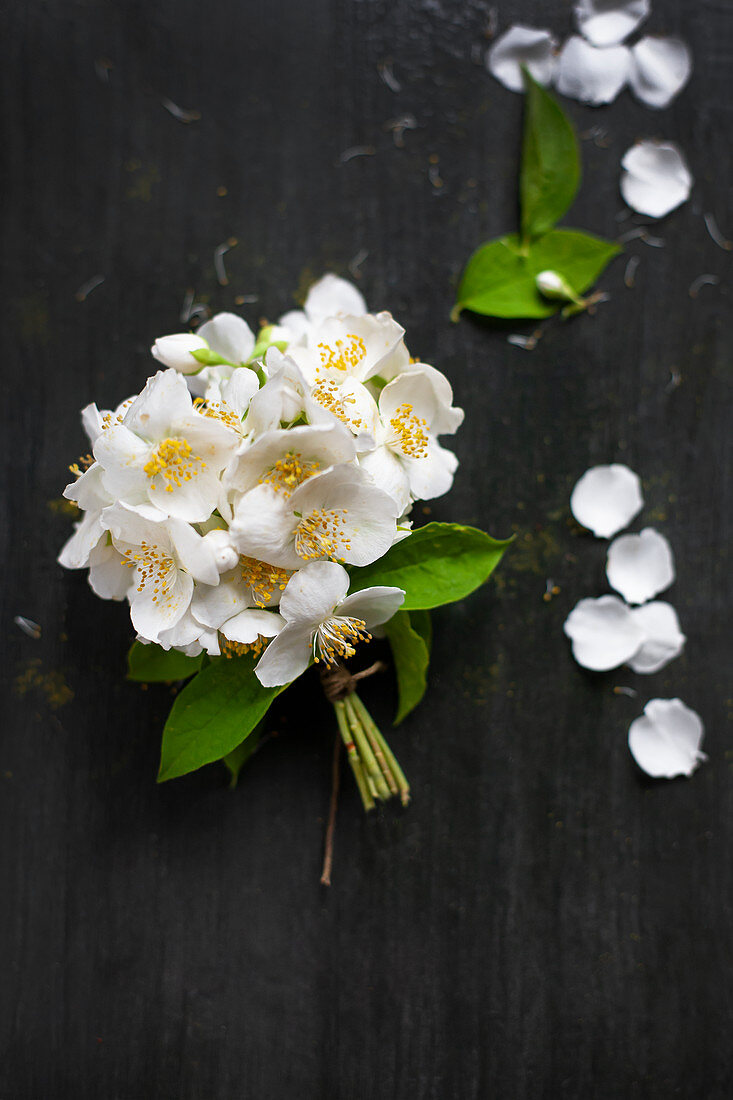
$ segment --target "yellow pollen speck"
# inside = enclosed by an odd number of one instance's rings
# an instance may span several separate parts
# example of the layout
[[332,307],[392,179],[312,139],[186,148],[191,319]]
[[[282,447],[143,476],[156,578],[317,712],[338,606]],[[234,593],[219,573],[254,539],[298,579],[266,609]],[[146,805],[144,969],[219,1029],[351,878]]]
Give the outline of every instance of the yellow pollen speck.
[[169,438],[159,443],[143,469],[155,488],[154,479],[159,475],[163,477],[165,492],[173,492],[176,487],[180,488],[183,483],[189,481],[203,470],[206,465],[199,456],[193,455],[191,446],[185,439]]

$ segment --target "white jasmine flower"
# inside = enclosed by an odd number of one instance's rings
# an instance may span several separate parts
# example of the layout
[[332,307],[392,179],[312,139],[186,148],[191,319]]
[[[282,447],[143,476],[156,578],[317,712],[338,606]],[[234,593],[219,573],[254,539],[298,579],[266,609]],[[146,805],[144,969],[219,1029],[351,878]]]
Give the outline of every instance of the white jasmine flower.
[[622,159],[621,193],[627,205],[637,212],[657,218],[663,217],[689,198],[693,180],[692,176],[678,147],[671,142],[661,142],[645,140],[637,143],[628,150]]
[[305,670],[312,659],[331,665],[354,656],[356,643],[370,640],[369,629],[389,620],[404,602],[405,593],[400,588],[372,587],[348,597],[349,575],[340,565],[330,562],[314,562],[299,570],[288,584],[282,596],[279,610],[286,624],[267,648],[255,669],[256,674],[263,686],[277,686],[291,682]]
[[219,475],[233,455],[239,443],[239,435],[221,419],[203,415],[194,409],[184,379],[173,370],[166,370],[149,379],[144,390],[129,407],[121,421],[110,421],[94,444],[94,456],[103,470],[102,484],[111,497],[131,505],[150,503],[171,517],[192,522],[205,521],[219,505],[222,495]]
[[220,420],[240,433],[243,431],[242,421],[246,416],[252,399],[258,392],[260,387],[258,377],[255,371],[247,367],[241,367],[233,370],[229,378],[214,377],[208,380],[203,401],[195,401],[195,406],[204,414]]
[[651,9],[650,0],[578,0],[574,7],[574,12],[579,29],[585,38],[594,45],[600,47],[614,46],[625,40],[649,14]]
[[312,285],[308,292],[302,311],[290,311],[281,317],[278,324],[284,331],[285,337],[291,343],[306,343],[311,330],[327,318],[343,315],[360,316],[367,312],[366,304],[359,290],[351,283],[333,274],[329,273]]
[[[238,567],[222,578],[219,585],[215,588],[205,585],[196,585],[191,607],[191,615],[199,624],[224,637],[223,651],[233,656],[251,652],[258,656],[271,637],[275,637],[286,621],[275,610],[266,610],[254,600],[251,580],[253,571],[244,560],[243,567]],[[279,582],[276,586],[278,600],[288,580],[288,574],[257,562],[260,567],[260,577],[264,580],[267,569],[269,585],[276,578]]]
[[644,707],[644,714],[630,724],[628,739],[630,750],[638,766],[653,778],[672,778],[683,775],[690,776],[707,757],[700,748],[704,734],[703,724],[698,714],[676,697],[670,700],[653,699]]
[[626,47],[616,46],[597,48],[577,36],[572,36],[566,42],[559,57],[555,77],[555,85],[561,94],[594,106],[613,101],[626,83],[630,68],[630,52]]
[[629,75],[629,84],[633,94],[647,106],[659,109],[667,107],[687,83],[692,71],[692,59],[688,46],[678,38],[644,37],[631,48],[631,63]]
[[668,603],[661,601],[652,601],[632,610],[631,615],[644,634],[644,640],[640,648],[628,663],[634,673],[649,674],[660,670],[681,653],[686,641],[685,635],[681,632],[678,617],[674,608]]
[[334,416],[313,399],[309,386],[295,361],[289,354],[283,354],[278,348],[270,348],[266,353],[264,364],[267,381],[251,400],[244,428],[249,437],[256,438],[268,431],[274,430],[305,418],[309,424],[331,424]]
[[391,494],[403,511],[411,498],[428,500],[441,495],[451,487],[458,462],[454,454],[440,445],[437,440],[438,434],[455,432],[463,419],[463,410],[452,406],[452,390],[446,378],[428,364],[414,364],[382,389],[379,399],[380,421],[376,431],[376,448],[359,459],[360,465],[369,472],[376,484]]
[[323,558],[330,558],[356,565],[365,565],[381,557],[396,538],[396,518],[400,510],[392,497],[374,485],[368,475],[357,466],[340,465],[310,477],[289,495],[279,492],[269,484],[259,484],[243,495],[237,503],[230,531],[240,554],[288,569],[298,569],[306,562]]
[[524,80],[521,67],[526,67],[533,77],[542,85],[549,85],[552,79],[556,61],[555,56],[557,41],[548,30],[534,28],[522,25],[513,25],[493,43],[486,56],[486,66],[491,74],[506,87],[515,92],[522,92],[524,88]]
[[628,525],[641,510],[644,504],[639,476],[623,464],[613,464],[593,467],[586,471],[576,484],[570,498],[571,511],[578,523],[592,531],[596,537],[609,538]]
[[266,431],[253,443],[241,447],[226,474],[226,484],[241,494],[258,484],[270,484],[276,491],[290,493],[309,477],[334,465],[352,462],[357,455],[352,433],[341,423],[333,418],[331,423]]
[[166,366],[186,375],[198,373],[202,368],[202,364],[193,356],[192,352],[208,349],[207,341],[197,334],[185,333],[164,336],[156,339],[151,349],[152,356]]
[[583,667],[595,671],[607,671],[627,662],[634,656],[644,641],[644,634],[640,625],[635,621],[631,609],[617,597],[608,595],[595,599],[586,598],[579,601],[564,623],[564,632],[571,640],[574,659]]
[[675,568],[670,544],[664,536],[652,528],[645,528],[638,534],[623,535],[609,545],[606,570],[609,583],[629,604],[642,604],[670,586],[675,581]]
[[116,504],[105,510],[103,519],[110,532],[114,546],[120,553],[127,568],[133,571],[130,591],[131,619],[136,630],[149,641],[157,642],[159,635],[177,624],[188,609],[193,593],[194,579],[210,585],[219,584],[219,574],[212,548],[189,524],[177,519],[150,520],[122,504]]

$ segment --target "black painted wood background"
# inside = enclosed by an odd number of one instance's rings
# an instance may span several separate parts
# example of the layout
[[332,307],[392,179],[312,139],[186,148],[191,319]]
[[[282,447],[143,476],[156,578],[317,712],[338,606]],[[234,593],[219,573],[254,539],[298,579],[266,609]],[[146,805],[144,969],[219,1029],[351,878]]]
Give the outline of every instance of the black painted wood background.
[[[726,0],[656,0],[649,31],[682,34],[695,50],[695,77],[671,109],[654,113],[624,95],[607,110],[567,105],[580,130],[607,129],[607,147],[583,140],[585,181],[568,222],[611,237],[629,228],[618,192],[619,158],[637,136],[671,137],[684,148],[697,181],[692,200],[657,227],[665,247],[628,244],[640,261],[633,290],[624,286],[625,257],[601,279],[612,298],[594,316],[547,324],[533,353],[510,346],[505,336],[535,327],[448,320],[457,275],[472,248],[516,224],[515,188],[522,103],[481,68],[489,5],[458,0],[216,0],[204,6],[185,0],[11,0],[2,13],[3,148],[7,184],[2,216],[5,400],[3,550],[4,736],[0,762],[3,956],[0,1097],[19,1098],[342,1098],[729,1097],[733,1089],[731,640],[731,337],[728,257],[704,230],[707,211],[730,233],[732,16]],[[123,607],[96,600],[81,574],[65,574],[54,562],[70,524],[57,505],[68,462],[85,449],[77,410],[90,399],[111,405],[139,388],[153,365],[146,351],[156,335],[176,330],[188,287],[215,309],[232,309],[237,295],[259,295],[242,309],[251,324],[292,307],[294,293],[328,269],[345,274],[356,256],[369,305],[392,310],[408,328],[411,348],[448,373],[468,417],[455,442],[462,463],[452,495],[434,504],[433,516],[520,534],[495,583],[438,615],[431,687],[424,705],[391,737],[416,795],[410,809],[364,820],[349,777],[343,781],[332,890],[318,886],[334,722],[313,683],[274,708],[276,729],[231,794],[221,766],[156,787],[158,740],[171,692],[124,682],[124,657],[132,633]],[[687,653],[657,676],[586,675],[572,662],[561,625],[576,599],[604,592],[604,547],[569,524],[568,492],[590,463],[624,460],[642,475],[648,504],[642,518],[671,537],[679,571],[672,598],[689,639]],[[709,762],[690,780],[653,784],[636,769],[626,747],[626,728],[650,697],[679,695],[704,716]],[[520,21],[570,33],[570,4],[524,0],[498,5],[501,26]],[[395,702],[388,677],[364,693],[385,725]],[[213,250],[232,236],[228,287],[217,285]],[[408,112],[418,123],[398,148],[388,123]],[[43,637],[33,641],[12,624],[17,613],[40,622]],[[708,271],[722,280],[691,299],[689,284]],[[164,98],[202,116],[186,125],[162,105]],[[75,293],[97,274],[105,280],[81,302]],[[402,89],[392,90],[379,73],[386,63]],[[562,590],[545,602],[548,577]]]

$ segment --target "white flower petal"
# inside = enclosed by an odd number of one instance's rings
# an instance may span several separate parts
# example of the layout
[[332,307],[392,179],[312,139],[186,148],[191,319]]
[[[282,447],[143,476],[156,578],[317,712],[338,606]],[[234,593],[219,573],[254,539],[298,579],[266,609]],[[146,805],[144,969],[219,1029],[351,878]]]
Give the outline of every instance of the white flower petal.
[[203,626],[213,629],[218,629],[225,623],[250,606],[250,588],[244,584],[240,570],[237,569],[222,577],[218,585],[197,584],[192,598],[191,611],[196,620]]
[[620,188],[625,202],[635,211],[660,219],[688,199],[693,182],[693,178],[678,147],[674,143],[646,140],[637,143],[628,150],[621,161],[622,169]]
[[681,632],[678,617],[674,608],[668,603],[661,601],[654,601],[632,610],[633,619],[641,628],[645,637],[640,648],[628,663],[634,673],[649,674],[658,671],[681,653],[686,641],[685,635]]
[[698,714],[682,702],[679,698],[669,700],[653,699],[644,707],[644,714],[631,723],[628,737],[630,750],[638,766],[653,778],[673,778],[680,775],[690,776],[701,762],[708,758],[700,749],[704,733],[703,724]]
[[378,446],[374,450],[359,457],[359,466],[368,472],[375,485],[391,495],[402,512],[410,502],[410,485],[406,470],[402,461],[386,446]]
[[266,687],[280,686],[291,682],[307,669],[312,655],[311,642],[314,627],[294,622],[286,625],[267,647],[255,669],[255,673],[261,684]]
[[179,565],[196,580],[214,587],[220,583],[214,548],[190,524],[179,519],[170,519],[167,525]]
[[366,303],[361,293],[352,283],[329,272],[310,287],[304,305],[304,311],[309,321],[316,324],[327,318],[342,315],[360,316],[367,313]]
[[140,395],[133,400],[124,416],[123,423],[132,432],[148,440],[159,440],[165,437],[168,426],[192,413],[192,401],[184,378],[173,369],[157,372],[149,379]]
[[294,531],[297,522],[289,499],[266,484],[258,484],[242,496],[236,505],[234,515],[229,529],[233,542],[240,554],[286,569],[298,569],[303,563],[294,549]]
[[651,9],[650,0],[578,0],[574,8],[577,24],[583,36],[596,46],[603,47],[615,45],[624,41],[649,14]]
[[391,619],[404,602],[405,592],[399,588],[384,586],[375,586],[350,595],[335,608],[335,615],[361,619],[365,622],[367,629],[380,625]]
[[174,627],[188,610],[193,592],[193,580],[190,575],[173,568],[164,596],[159,596],[151,584],[145,585],[141,591],[134,587],[130,591],[130,612],[133,625],[137,632],[152,642],[157,642],[159,634]]
[[407,474],[411,493],[414,499],[429,500],[442,495],[450,490],[458,463],[456,455],[451,451],[443,447],[434,438],[428,437],[428,453],[422,458],[403,458],[403,468]]
[[586,471],[575,485],[570,498],[571,511],[577,522],[600,538],[609,538],[628,525],[644,506],[640,480],[637,474],[621,463],[593,467]]
[[278,612],[256,609],[246,609],[224,623],[221,631],[228,640],[244,644],[251,644],[257,641],[258,637],[274,638],[285,625],[285,620]]
[[676,38],[644,37],[631,48],[631,65],[628,81],[633,94],[647,106],[659,109],[667,107],[689,80],[692,70],[692,60],[690,50],[684,42]]
[[334,608],[344,600],[349,587],[349,576],[345,569],[336,562],[320,561],[307,564],[291,577],[282,594],[280,602],[280,612],[288,622],[294,621],[309,624],[313,628],[332,615]]
[[133,580],[132,571],[122,562],[122,557],[115,547],[107,543],[106,539],[102,539],[92,551],[89,557],[89,570],[88,581],[90,586],[96,595],[103,599],[122,600],[127,597]]
[[582,599],[571,612],[564,624],[564,632],[571,640],[574,659],[583,667],[596,671],[607,671],[627,662],[632,658],[644,640],[644,634],[634,620],[630,609],[615,596],[604,596],[597,599]]
[[559,57],[555,78],[555,85],[561,94],[594,106],[612,102],[627,82],[630,65],[630,52],[623,45],[600,49],[591,45],[578,36],[572,36],[565,44]]
[[239,554],[234,546],[229,531],[217,528],[209,531],[203,536],[205,543],[211,548],[216,566],[220,575],[228,572],[236,566],[239,558]]
[[609,583],[629,604],[642,604],[670,586],[675,581],[675,569],[671,547],[666,537],[651,528],[645,528],[638,534],[623,535],[609,545],[606,570]]
[[96,439],[103,429],[102,414],[94,402],[82,408],[81,413],[82,426],[91,443],[94,444]]
[[221,312],[199,327],[197,335],[207,341],[212,351],[235,364],[245,363],[250,357],[255,347],[255,336],[244,319],[230,312]]
[[521,67],[525,66],[539,84],[548,85],[551,81],[555,64],[555,52],[557,41],[548,30],[534,28],[522,25],[513,25],[497,39],[488,51],[486,57],[486,65],[490,73],[506,87],[515,92],[521,92],[525,89]]
[[[298,427],[287,429],[276,429],[264,432],[251,446],[245,447],[227,472],[227,484],[239,492],[245,492],[252,488],[271,471],[277,462],[288,456],[295,456],[302,463],[323,470],[335,464],[352,462],[356,454],[353,437],[345,425],[334,419],[331,424]],[[285,491],[285,485],[277,487]]]
[[202,364],[195,359],[191,352],[207,348],[207,342],[198,335],[189,333],[181,333],[161,337],[157,339],[151,349],[152,356],[165,365],[185,375],[196,374],[202,369]]
[[86,568],[89,562],[90,555],[104,534],[105,528],[100,518],[100,512],[96,511],[85,514],[77,524],[73,535],[67,540],[58,556],[57,560],[60,565],[68,569],[77,569]]

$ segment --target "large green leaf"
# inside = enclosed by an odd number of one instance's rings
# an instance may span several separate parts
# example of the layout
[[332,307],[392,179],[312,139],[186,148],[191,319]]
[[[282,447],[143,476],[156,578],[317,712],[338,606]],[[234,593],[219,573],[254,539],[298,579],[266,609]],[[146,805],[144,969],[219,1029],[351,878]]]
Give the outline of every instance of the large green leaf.
[[[398,707],[394,722],[396,726],[414,709],[424,696],[427,686],[427,673],[429,662],[429,649],[424,638],[413,628],[410,612],[400,611],[384,626],[390,644],[395,665],[398,689]],[[417,611],[413,615],[423,615],[428,613]]]
[[552,229],[572,204],[580,182],[580,158],[574,128],[554,98],[525,71],[524,75],[527,89],[522,154],[519,185],[521,212],[521,229],[523,239],[528,240],[541,236]]
[[468,261],[459,286],[456,305],[452,313],[453,320],[465,308],[484,315],[503,318],[544,318],[554,313],[564,303],[546,299],[536,290],[535,277],[545,270],[557,271],[580,294],[592,286],[607,264],[621,250],[617,244],[580,231],[560,229],[551,232],[528,245],[523,246],[517,234],[512,234],[480,246]]
[[222,761],[230,773],[230,789],[234,789],[237,785],[240,771],[254,753],[259,743],[263,723],[262,719],[246,738],[237,746],[223,757]]
[[145,644],[135,641],[128,652],[128,679],[140,682],[170,682],[186,679],[200,670],[203,654],[192,658],[176,650],[165,651],[160,646],[153,644]]
[[381,559],[367,566],[351,570],[350,593],[376,585],[396,586],[407,592],[402,610],[429,609],[460,600],[484,583],[498,563],[512,540],[498,541],[476,528],[456,524],[430,523],[394,545]]
[[251,660],[244,658],[221,658],[214,659],[176,698],[164,728],[158,782],[185,774],[224,757],[244,741],[267,711],[273,700],[284,688],[264,688],[256,678]]

